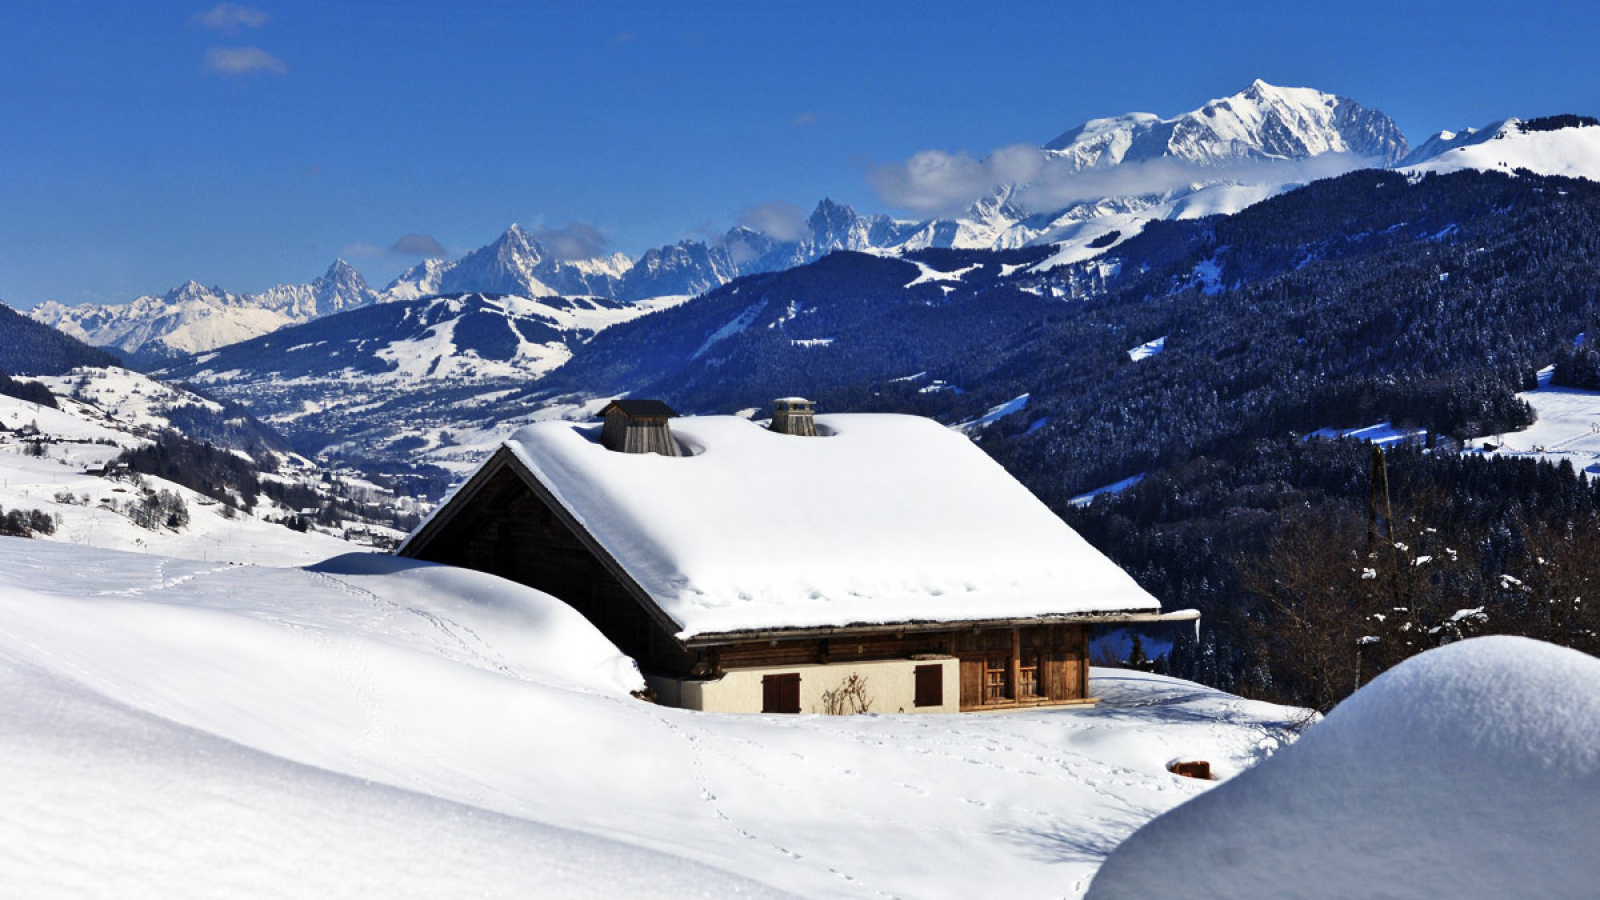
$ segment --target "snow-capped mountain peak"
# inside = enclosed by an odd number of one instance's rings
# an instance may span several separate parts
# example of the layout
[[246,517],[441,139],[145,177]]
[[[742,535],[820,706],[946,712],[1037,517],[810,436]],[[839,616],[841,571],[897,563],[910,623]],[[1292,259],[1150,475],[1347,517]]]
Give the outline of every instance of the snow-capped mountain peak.
[[1346,98],[1309,88],[1279,87],[1258,79],[1238,94],[1210,101],[1198,109],[1165,119],[1144,112],[1093,120],[1068,131],[1046,144],[1045,149],[1083,169],[1169,157],[1209,167],[1244,160],[1304,159],[1327,153],[1348,153],[1390,164],[1405,156],[1410,147],[1397,125],[1385,115]]
[[514,222],[492,242],[453,261],[429,259],[410,268],[384,290],[385,300],[408,300],[433,294],[475,291],[533,297],[564,295],[615,297],[623,274],[632,264],[632,260],[620,253],[589,259],[563,259],[534,235]]

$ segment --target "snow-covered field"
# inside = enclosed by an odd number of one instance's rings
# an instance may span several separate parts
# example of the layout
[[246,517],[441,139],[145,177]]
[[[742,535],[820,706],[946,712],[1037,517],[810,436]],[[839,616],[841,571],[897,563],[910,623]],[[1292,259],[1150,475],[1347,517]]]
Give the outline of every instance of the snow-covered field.
[[1295,711],[1240,699],[1182,681],[1097,669],[1090,684],[1102,707],[1005,715],[731,716],[665,709],[628,696],[639,676],[571,610],[542,594],[486,575],[368,555],[340,557],[307,569],[234,566],[0,538],[0,768],[0,881],[16,896],[734,896],[779,891],[814,897],[1078,897],[1109,850],[1149,818],[1213,786],[1167,773],[1174,758],[1201,757],[1229,777],[1287,742]]
[[[1516,395],[1534,407],[1537,419],[1533,425],[1521,431],[1475,437],[1467,442],[1467,451],[1489,455],[1532,456],[1555,462],[1568,459],[1577,471],[1600,475],[1600,392],[1553,386],[1543,386],[1534,391],[1523,392]],[[1484,451],[1485,443],[1496,446],[1498,450]]]

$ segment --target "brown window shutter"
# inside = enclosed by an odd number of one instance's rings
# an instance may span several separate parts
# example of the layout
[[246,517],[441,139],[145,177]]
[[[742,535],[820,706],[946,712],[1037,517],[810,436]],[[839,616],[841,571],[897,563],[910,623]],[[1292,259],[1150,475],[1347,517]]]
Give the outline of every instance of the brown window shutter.
[[800,713],[799,691],[801,676],[797,673],[785,673],[763,676],[763,713]]
[[780,711],[786,713],[800,713],[800,677],[798,673],[782,675],[783,699],[783,706]]
[[915,694],[914,705],[918,707],[943,705],[943,684],[942,667],[938,665],[922,665],[914,668],[915,684]]
[[766,674],[763,678],[763,713],[774,713],[778,711],[779,702],[778,693],[778,676]]

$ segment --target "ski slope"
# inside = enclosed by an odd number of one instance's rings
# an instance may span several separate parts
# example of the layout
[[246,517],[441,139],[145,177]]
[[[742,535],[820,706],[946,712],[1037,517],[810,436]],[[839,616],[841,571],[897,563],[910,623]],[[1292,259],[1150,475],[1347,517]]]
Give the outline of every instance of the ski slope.
[[632,666],[569,608],[537,592],[486,575],[373,555],[346,555],[306,569],[235,566],[8,538],[0,544],[0,765],[15,776],[0,780],[0,881],[21,896],[768,896],[782,891],[809,897],[1079,897],[1107,851],[1146,820],[1213,786],[1166,772],[1176,757],[1206,758],[1226,778],[1285,744],[1296,711],[1241,699],[1172,678],[1096,669],[1090,685],[1103,707],[1001,715],[733,716],[661,708],[628,695],[641,681]]

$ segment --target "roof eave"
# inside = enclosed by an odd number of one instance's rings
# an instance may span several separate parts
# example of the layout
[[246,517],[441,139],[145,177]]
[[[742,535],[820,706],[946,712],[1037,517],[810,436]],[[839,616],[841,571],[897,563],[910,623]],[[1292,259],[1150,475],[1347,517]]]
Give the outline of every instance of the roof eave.
[[1122,624],[1191,621],[1200,618],[1200,612],[1192,609],[1163,613],[1156,610],[1122,610],[983,619],[927,620],[875,623],[856,623],[840,626],[752,629],[678,636],[689,649],[765,640],[791,640],[876,634],[885,632],[916,633],[933,631],[972,630],[1057,624]]

